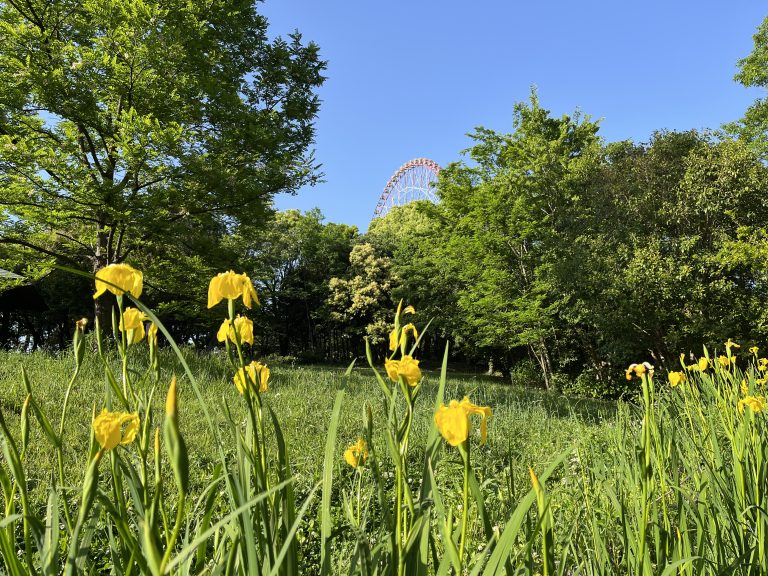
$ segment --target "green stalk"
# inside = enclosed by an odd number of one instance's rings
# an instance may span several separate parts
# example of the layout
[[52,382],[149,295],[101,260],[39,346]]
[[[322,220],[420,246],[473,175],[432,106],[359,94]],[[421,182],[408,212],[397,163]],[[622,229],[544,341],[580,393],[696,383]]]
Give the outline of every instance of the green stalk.
[[66,495],[66,491],[64,490],[65,482],[64,476],[63,449],[64,444],[63,439],[63,435],[70,394],[74,383],[79,373],[80,367],[78,363],[68,384],[63,401],[62,412],[59,429],[59,438],[61,441],[57,447],[57,460],[60,486],[62,487],[61,494],[62,498],[66,523],[70,533],[73,529],[72,519],[69,510],[69,502]]
[[644,373],[642,377],[644,404],[644,419],[642,427],[642,433],[643,467],[641,479],[642,497],[642,516],[639,528],[640,538],[637,562],[637,572],[638,576],[642,575],[644,567],[646,543],[646,533],[650,508],[650,480],[649,476],[652,474],[651,459],[651,432],[652,418],[650,382]]
[[183,520],[186,496],[184,492],[180,490],[176,518],[172,534],[166,545],[166,549],[161,562],[159,571],[160,575],[164,573],[165,567],[170,560],[176,542],[178,537]]
[[405,560],[403,550],[402,525],[402,500],[403,496],[402,491],[402,482],[403,482],[401,465],[396,466],[396,507],[395,511],[396,515],[396,542],[397,546],[396,551],[397,556],[398,576],[403,576],[405,569]]
[[462,514],[461,533],[459,547],[459,562],[463,567],[464,561],[464,553],[466,538],[468,519],[469,495],[470,456],[470,447],[469,438],[459,445],[459,450],[462,456],[464,463],[463,494],[463,503]]

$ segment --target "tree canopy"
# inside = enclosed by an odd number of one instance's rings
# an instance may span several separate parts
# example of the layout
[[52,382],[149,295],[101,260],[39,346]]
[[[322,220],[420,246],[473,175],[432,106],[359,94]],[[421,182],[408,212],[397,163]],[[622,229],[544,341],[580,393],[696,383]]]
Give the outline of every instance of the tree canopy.
[[324,65],[315,43],[303,44],[298,32],[286,40],[268,38],[266,19],[258,13],[252,0],[213,0],[203,3],[170,0],[31,0],[0,2],[0,179],[1,201],[0,244],[17,249],[8,258],[23,258],[29,268],[39,268],[57,260],[95,270],[107,264],[146,257],[168,263],[212,255],[219,237],[239,223],[265,223],[275,193],[293,191],[319,177],[310,150],[319,103],[315,90],[322,82]]

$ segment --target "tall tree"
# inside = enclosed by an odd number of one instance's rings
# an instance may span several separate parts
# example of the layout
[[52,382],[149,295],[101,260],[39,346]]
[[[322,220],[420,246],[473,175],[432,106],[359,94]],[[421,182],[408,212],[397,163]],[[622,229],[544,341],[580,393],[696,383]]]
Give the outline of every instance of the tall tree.
[[552,287],[568,305],[560,308],[559,321],[568,327],[573,346],[571,375],[587,369],[591,381],[588,392],[618,395],[627,384],[621,372],[629,363],[645,360],[672,370],[679,366],[680,352],[700,354],[702,344],[720,350],[728,337],[750,343],[761,342],[766,334],[764,304],[768,294],[768,279],[765,258],[768,248],[764,222],[768,219],[768,201],[764,193],[768,172],[758,157],[743,141],[716,141],[694,131],[675,133],[657,132],[647,144],[620,142],[607,145],[599,166],[584,185],[569,225],[563,229],[564,245],[569,247],[551,269]]
[[390,329],[390,318],[393,310],[392,291],[398,280],[392,273],[392,262],[389,257],[377,254],[374,245],[364,242],[354,245],[350,253],[350,267],[342,277],[332,277],[329,282],[330,292],[328,302],[331,318],[344,327],[345,337],[359,343],[364,335],[375,345],[385,342]]
[[239,227],[231,239],[235,252],[241,255],[240,260],[255,284],[262,304],[253,314],[256,332],[263,350],[276,351],[283,355],[291,354],[320,357],[333,354],[330,338],[333,329],[326,303],[330,293],[329,278],[344,274],[349,266],[349,255],[358,234],[355,226],[323,222],[324,218],[318,208],[302,214],[297,209],[281,212],[260,231],[246,225]]
[[430,354],[439,359],[444,347],[440,342],[454,335],[461,337],[462,314],[457,310],[455,286],[449,273],[451,267],[444,262],[443,246],[446,226],[441,208],[426,200],[419,200],[400,206],[393,207],[386,215],[371,222],[364,239],[373,246],[377,255],[390,258],[392,277],[397,280],[392,286],[392,301],[397,302],[401,299],[407,304],[415,306],[421,322],[430,321],[429,330],[422,341],[421,350],[422,358]]
[[199,3],[176,0],[0,0],[0,183],[2,210],[0,242],[38,256],[41,266],[55,260],[88,266],[92,270],[128,259],[136,260],[144,250],[171,261],[191,234],[218,236],[239,222],[263,222],[275,193],[294,190],[318,177],[309,147],[313,138],[313,120],[320,104],[314,90],[322,83],[325,63],[319,59],[317,45],[303,44],[297,32],[287,40],[268,38],[266,19],[257,12],[253,0],[208,0]]
[[[764,160],[768,159],[768,98],[758,98],[745,112],[744,116],[739,120],[725,125],[727,131],[744,139]],[[753,37],[754,45],[752,52],[737,63],[739,70],[733,78],[746,87],[756,87],[768,90],[768,16],[761,23]]]
[[550,350],[556,335],[555,319],[559,301],[551,289],[547,271],[557,256],[559,229],[571,218],[570,205],[577,196],[582,168],[599,148],[596,123],[577,117],[552,118],[533,93],[529,104],[518,104],[515,108],[514,133],[502,134],[480,128],[472,136],[476,143],[468,152],[475,165],[453,164],[440,173],[439,190],[446,223],[451,227],[446,238],[444,263],[458,292],[458,305],[463,315],[463,338],[470,346],[496,356],[506,364],[515,349],[527,349],[541,368],[545,385],[550,386],[553,368]]

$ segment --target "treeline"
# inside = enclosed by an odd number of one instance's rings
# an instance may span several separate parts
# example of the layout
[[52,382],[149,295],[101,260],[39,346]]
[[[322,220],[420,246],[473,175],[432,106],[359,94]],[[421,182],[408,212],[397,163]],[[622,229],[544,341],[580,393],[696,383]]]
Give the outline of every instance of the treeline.
[[[746,346],[768,344],[768,227],[768,103],[760,99],[722,132],[656,132],[647,143],[602,141],[597,122],[577,114],[555,118],[533,96],[516,106],[511,134],[478,128],[465,158],[440,172],[437,204],[418,202],[394,209],[361,233],[353,226],[325,223],[319,211],[272,213],[273,194],[296,190],[321,176],[310,150],[324,64],[315,45],[297,35],[269,40],[267,23],[250,2],[238,2],[238,13],[219,0],[205,10],[191,3],[170,12],[151,1],[152,19],[140,11],[115,19],[87,4],[46,12],[39,21],[0,1],[0,38],[0,268],[25,276],[47,303],[47,310],[11,302],[0,293],[0,346],[23,349],[67,347],[74,320],[83,316],[109,323],[110,308],[90,299],[91,281],[54,267],[63,265],[93,272],[113,262],[127,262],[145,272],[145,298],[183,343],[212,348],[221,317],[205,308],[207,283],[215,273],[229,269],[250,274],[262,302],[253,312],[257,353],[336,362],[363,354],[363,337],[384,351],[392,310],[401,298],[415,306],[422,321],[433,319],[422,348],[425,362],[438,357],[448,341],[456,360],[478,365],[521,382],[597,396],[624,394],[623,367],[645,359],[660,367],[678,367],[681,355],[700,355],[703,344],[716,349],[729,337]],[[736,79],[746,86],[768,86],[768,18],[756,33],[754,52],[740,62]],[[137,64],[150,72],[126,83]]]
[[[441,171],[438,189],[441,203],[414,202],[373,221],[365,235],[350,226],[324,222],[320,212],[281,211],[265,226],[238,226],[222,240],[217,256],[219,269],[246,270],[257,287],[262,306],[253,310],[257,351],[310,360],[342,360],[361,354],[364,335],[382,349],[388,332],[387,318],[401,297],[416,307],[422,322],[431,319],[426,346],[436,358],[448,339],[458,357],[522,381],[592,395],[621,394],[627,385],[622,369],[631,362],[647,360],[659,367],[679,367],[679,355],[700,355],[703,344],[717,349],[730,337],[746,346],[766,344],[768,333],[768,170],[753,146],[741,139],[717,138],[694,131],[655,133],[647,144],[601,142],[595,122],[577,115],[554,118],[534,98],[516,107],[514,132],[507,134],[478,129],[467,159]],[[183,341],[214,347],[214,333],[220,319],[204,308],[208,274],[195,274],[186,263],[155,268],[150,260],[133,263],[146,272],[147,298]],[[46,290],[55,311],[40,316],[42,334],[70,331],[74,312],[86,314],[91,289],[86,281],[76,299],[73,278],[57,271],[58,289]],[[154,284],[177,285],[177,292],[152,288]]]

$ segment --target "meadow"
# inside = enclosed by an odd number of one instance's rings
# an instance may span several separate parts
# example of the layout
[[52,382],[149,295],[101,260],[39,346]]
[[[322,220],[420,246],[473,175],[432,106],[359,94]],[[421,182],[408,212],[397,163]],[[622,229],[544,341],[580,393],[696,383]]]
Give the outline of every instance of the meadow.
[[[428,370],[415,359],[423,330],[412,307],[394,311],[388,351],[367,346],[367,367],[334,368],[263,363],[250,357],[253,323],[235,312],[240,296],[248,309],[254,288],[245,274],[223,273],[211,280],[209,308],[226,301],[228,313],[217,334],[223,348],[213,353],[179,348],[151,311],[127,291],[141,292],[141,273],[117,264],[95,282],[118,295],[110,335],[100,327],[86,335],[84,322],[76,324],[71,352],[61,356],[3,353],[0,368],[0,426],[3,437],[0,477],[5,512],[0,524],[0,555],[5,573],[14,575],[102,573],[125,574],[560,574],[764,574],[768,570],[766,492],[768,473],[764,394],[768,360],[728,339],[720,350],[689,359],[681,355],[679,369],[657,374],[647,361],[630,365],[624,376],[636,389],[635,401],[622,403],[588,401],[501,384],[492,378],[449,372],[447,351],[439,370]],[[160,332],[169,346],[158,346]]]
[[[474,467],[487,492],[487,504],[499,526],[513,509],[519,497],[530,489],[528,466],[546,467],[562,452],[598,438],[605,442],[615,431],[617,405],[612,402],[567,397],[554,393],[502,383],[498,377],[449,372],[445,389],[446,398],[461,398],[467,394],[477,403],[493,407],[487,443],[474,452]],[[307,494],[321,478],[326,438],[336,391],[346,390],[339,421],[335,468],[341,483],[351,483],[353,471],[340,456],[345,446],[359,436],[364,425],[365,406],[373,408],[375,433],[379,442],[386,417],[380,410],[379,390],[372,370],[366,367],[354,368],[348,376],[344,368],[328,366],[295,366],[279,362],[270,364],[272,384],[266,400],[279,416],[296,478],[297,493]],[[44,412],[54,414],[60,409],[74,364],[71,354],[24,353],[2,352],[0,356],[0,405],[10,430],[20,431],[21,408],[27,395],[21,375],[23,366],[39,403]],[[66,480],[71,487],[80,484],[87,461],[93,407],[103,405],[106,393],[103,364],[96,354],[87,354],[69,401],[69,422],[64,439]],[[171,349],[161,350],[162,382],[169,382],[173,373],[179,374],[180,429],[189,446],[191,494],[196,498],[210,481],[217,459],[214,437],[205,425],[201,407]],[[238,400],[224,352],[201,352],[185,347],[184,358],[199,379],[203,396],[219,426],[226,425],[225,406],[228,402],[236,420],[244,421],[246,409]],[[41,428],[32,426],[26,458],[31,497],[38,509],[46,508],[48,481],[55,472],[56,453]],[[433,412],[431,399],[437,392],[440,367],[424,371],[424,401],[418,407],[412,434],[412,462],[422,461]],[[319,558],[319,521],[310,515],[299,534],[307,556]],[[439,474],[441,480],[460,493],[461,464],[456,455]],[[156,394],[154,401],[159,425],[165,396]],[[340,543],[337,563],[344,564],[343,547]],[[484,545],[477,531],[474,547]],[[335,505],[339,504],[340,494],[334,493]]]

